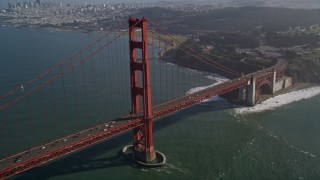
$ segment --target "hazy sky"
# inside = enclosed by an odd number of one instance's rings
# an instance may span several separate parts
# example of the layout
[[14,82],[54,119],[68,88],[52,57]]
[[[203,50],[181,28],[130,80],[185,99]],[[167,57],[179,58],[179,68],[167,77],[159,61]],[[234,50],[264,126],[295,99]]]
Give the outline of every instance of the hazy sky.
[[[91,4],[100,4],[107,3],[105,4],[112,3],[122,3],[122,2],[126,3],[147,2],[168,1],[174,1],[189,2],[187,3],[194,2],[204,2],[204,1],[212,3],[230,2],[231,1],[239,3],[244,2],[251,2],[260,1],[265,2],[268,0],[51,0],[51,2],[55,2],[56,3],[61,2],[73,4],[83,4],[87,2]],[[293,7],[310,8],[320,8],[320,0],[272,0],[271,2],[276,3],[270,6],[277,6],[281,7],[289,5],[293,5]],[[7,6],[8,2],[12,3],[21,2],[34,2],[37,0],[0,0],[0,8],[7,8]],[[50,1],[48,0],[42,0],[40,1],[46,2]],[[270,0],[267,1],[270,2]]]
[[[135,2],[155,2],[160,0],[51,0],[51,2],[61,2],[75,4],[81,4],[87,2],[93,4],[97,4],[97,3],[101,4],[106,3],[119,3],[126,2],[124,3]],[[7,5],[10,1],[10,3],[25,2],[35,2],[35,0],[0,0],[0,7],[7,7]],[[42,0],[40,1],[46,2],[50,1],[48,0]]]

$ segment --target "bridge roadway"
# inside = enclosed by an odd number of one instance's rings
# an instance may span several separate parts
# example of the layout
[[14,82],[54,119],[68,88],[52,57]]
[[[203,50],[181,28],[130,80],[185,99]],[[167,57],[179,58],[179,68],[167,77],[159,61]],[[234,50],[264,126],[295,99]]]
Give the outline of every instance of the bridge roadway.
[[[12,176],[55,159],[71,153],[107,139],[119,134],[130,130],[143,124],[142,113],[134,115],[128,115],[82,131],[68,136],[54,141],[28,150],[1,160],[0,161],[0,179]],[[282,68],[287,64],[283,61],[279,61],[276,65],[266,69],[231,80],[212,87],[210,87],[192,94],[187,95],[170,101],[157,106],[153,107],[153,119],[161,118],[169,114],[199,103],[206,99],[221,95],[226,93],[248,85],[253,76],[255,76],[257,80],[272,76],[272,72],[274,68]]]

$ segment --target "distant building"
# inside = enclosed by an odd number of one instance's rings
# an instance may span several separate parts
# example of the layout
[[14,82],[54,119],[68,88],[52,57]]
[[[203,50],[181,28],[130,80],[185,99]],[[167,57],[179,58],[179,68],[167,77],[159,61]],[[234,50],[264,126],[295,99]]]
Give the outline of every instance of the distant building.
[[28,6],[27,2],[24,2],[23,4],[23,8],[26,8],[27,10]]

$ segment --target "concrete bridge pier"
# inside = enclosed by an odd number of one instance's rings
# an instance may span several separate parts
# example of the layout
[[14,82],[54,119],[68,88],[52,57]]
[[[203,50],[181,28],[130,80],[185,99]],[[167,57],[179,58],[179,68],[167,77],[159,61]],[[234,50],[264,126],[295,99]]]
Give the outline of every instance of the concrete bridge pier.
[[273,72],[272,83],[272,94],[273,94],[279,91],[279,90],[287,88],[291,86],[292,84],[292,78],[290,77],[285,77],[281,71],[279,71],[277,72],[274,68]]
[[242,101],[240,102],[245,102],[247,98],[247,87],[242,87],[238,89],[238,100]]
[[273,69],[273,73],[272,84],[272,94],[273,94],[277,91],[276,86],[276,79],[277,73],[275,69]]
[[253,76],[247,89],[248,89],[247,94],[247,104],[251,105],[252,106],[256,105],[255,104],[256,98],[256,78],[257,77]]

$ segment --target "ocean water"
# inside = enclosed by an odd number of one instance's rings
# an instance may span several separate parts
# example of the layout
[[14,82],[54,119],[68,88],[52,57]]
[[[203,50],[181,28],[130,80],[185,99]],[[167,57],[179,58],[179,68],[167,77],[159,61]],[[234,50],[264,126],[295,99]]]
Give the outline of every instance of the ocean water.
[[[33,169],[15,177],[12,179],[318,179],[320,175],[320,123],[319,118],[320,96],[316,95],[311,98],[293,102],[267,111],[242,113],[237,111],[235,106],[220,98],[210,100],[155,121],[154,126],[154,140],[155,148],[166,155],[168,163],[165,167],[151,169],[138,168],[121,158],[118,151],[124,146],[132,143],[132,133],[127,133],[70,155]],[[85,34],[73,32],[52,32],[45,30],[4,28],[0,28],[0,88],[1,92],[29,79],[28,77],[38,74],[55,64],[60,60],[81,48],[99,36],[94,34]],[[31,74],[24,77],[18,74]],[[5,130],[4,124],[0,130]],[[7,137],[0,137],[1,141]],[[42,57],[46,57],[45,62]]]
[[[116,118],[129,114],[130,110],[130,79],[128,38],[124,36],[116,40],[113,45],[106,48],[76,67],[76,63],[99,47],[98,43],[73,58],[49,73],[43,78],[27,86],[26,82],[44,72],[50,67],[64,60],[76,51],[100,37],[103,33],[93,34],[73,33],[23,28],[19,29],[11,28],[1,28],[2,41],[1,51],[3,60],[1,64],[1,95],[18,86],[18,92],[0,101],[1,107],[14,98],[28,94],[34,87],[47,82],[51,78],[72,64],[74,68],[67,71],[53,82],[44,87],[11,106],[0,113],[0,126],[4,128],[0,133],[0,158],[32,148],[55,140]],[[150,61],[150,73],[152,93],[152,102],[154,106],[185,94],[191,88],[211,84],[216,81],[209,75],[203,75],[199,72],[186,69],[162,61],[157,58],[158,48],[150,47],[149,55]],[[119,35],[117,33],[100,41],[103,43],[109,38]]]
[[240,179],[317,179],[319,175],[320,164],[319,125],[319,115],[318,111],[320,96],[311,99],[293,103],[270,112],[234,117],[231,109],[221,109],[227,105],[224,101],[204,103],[172,115],[155,122],[154,140],[156,148],[165,154],[168,159],[168,164],[162,168],[148,169],[137,168],[128,163],[118,155],[119,149],[125,145],[131,143],[131,134],[129,133],[118,137],[51,163],[17,176],[17,179],[32,179],[36,178],[45,179],[100,179],[104,178],[113,179]]

